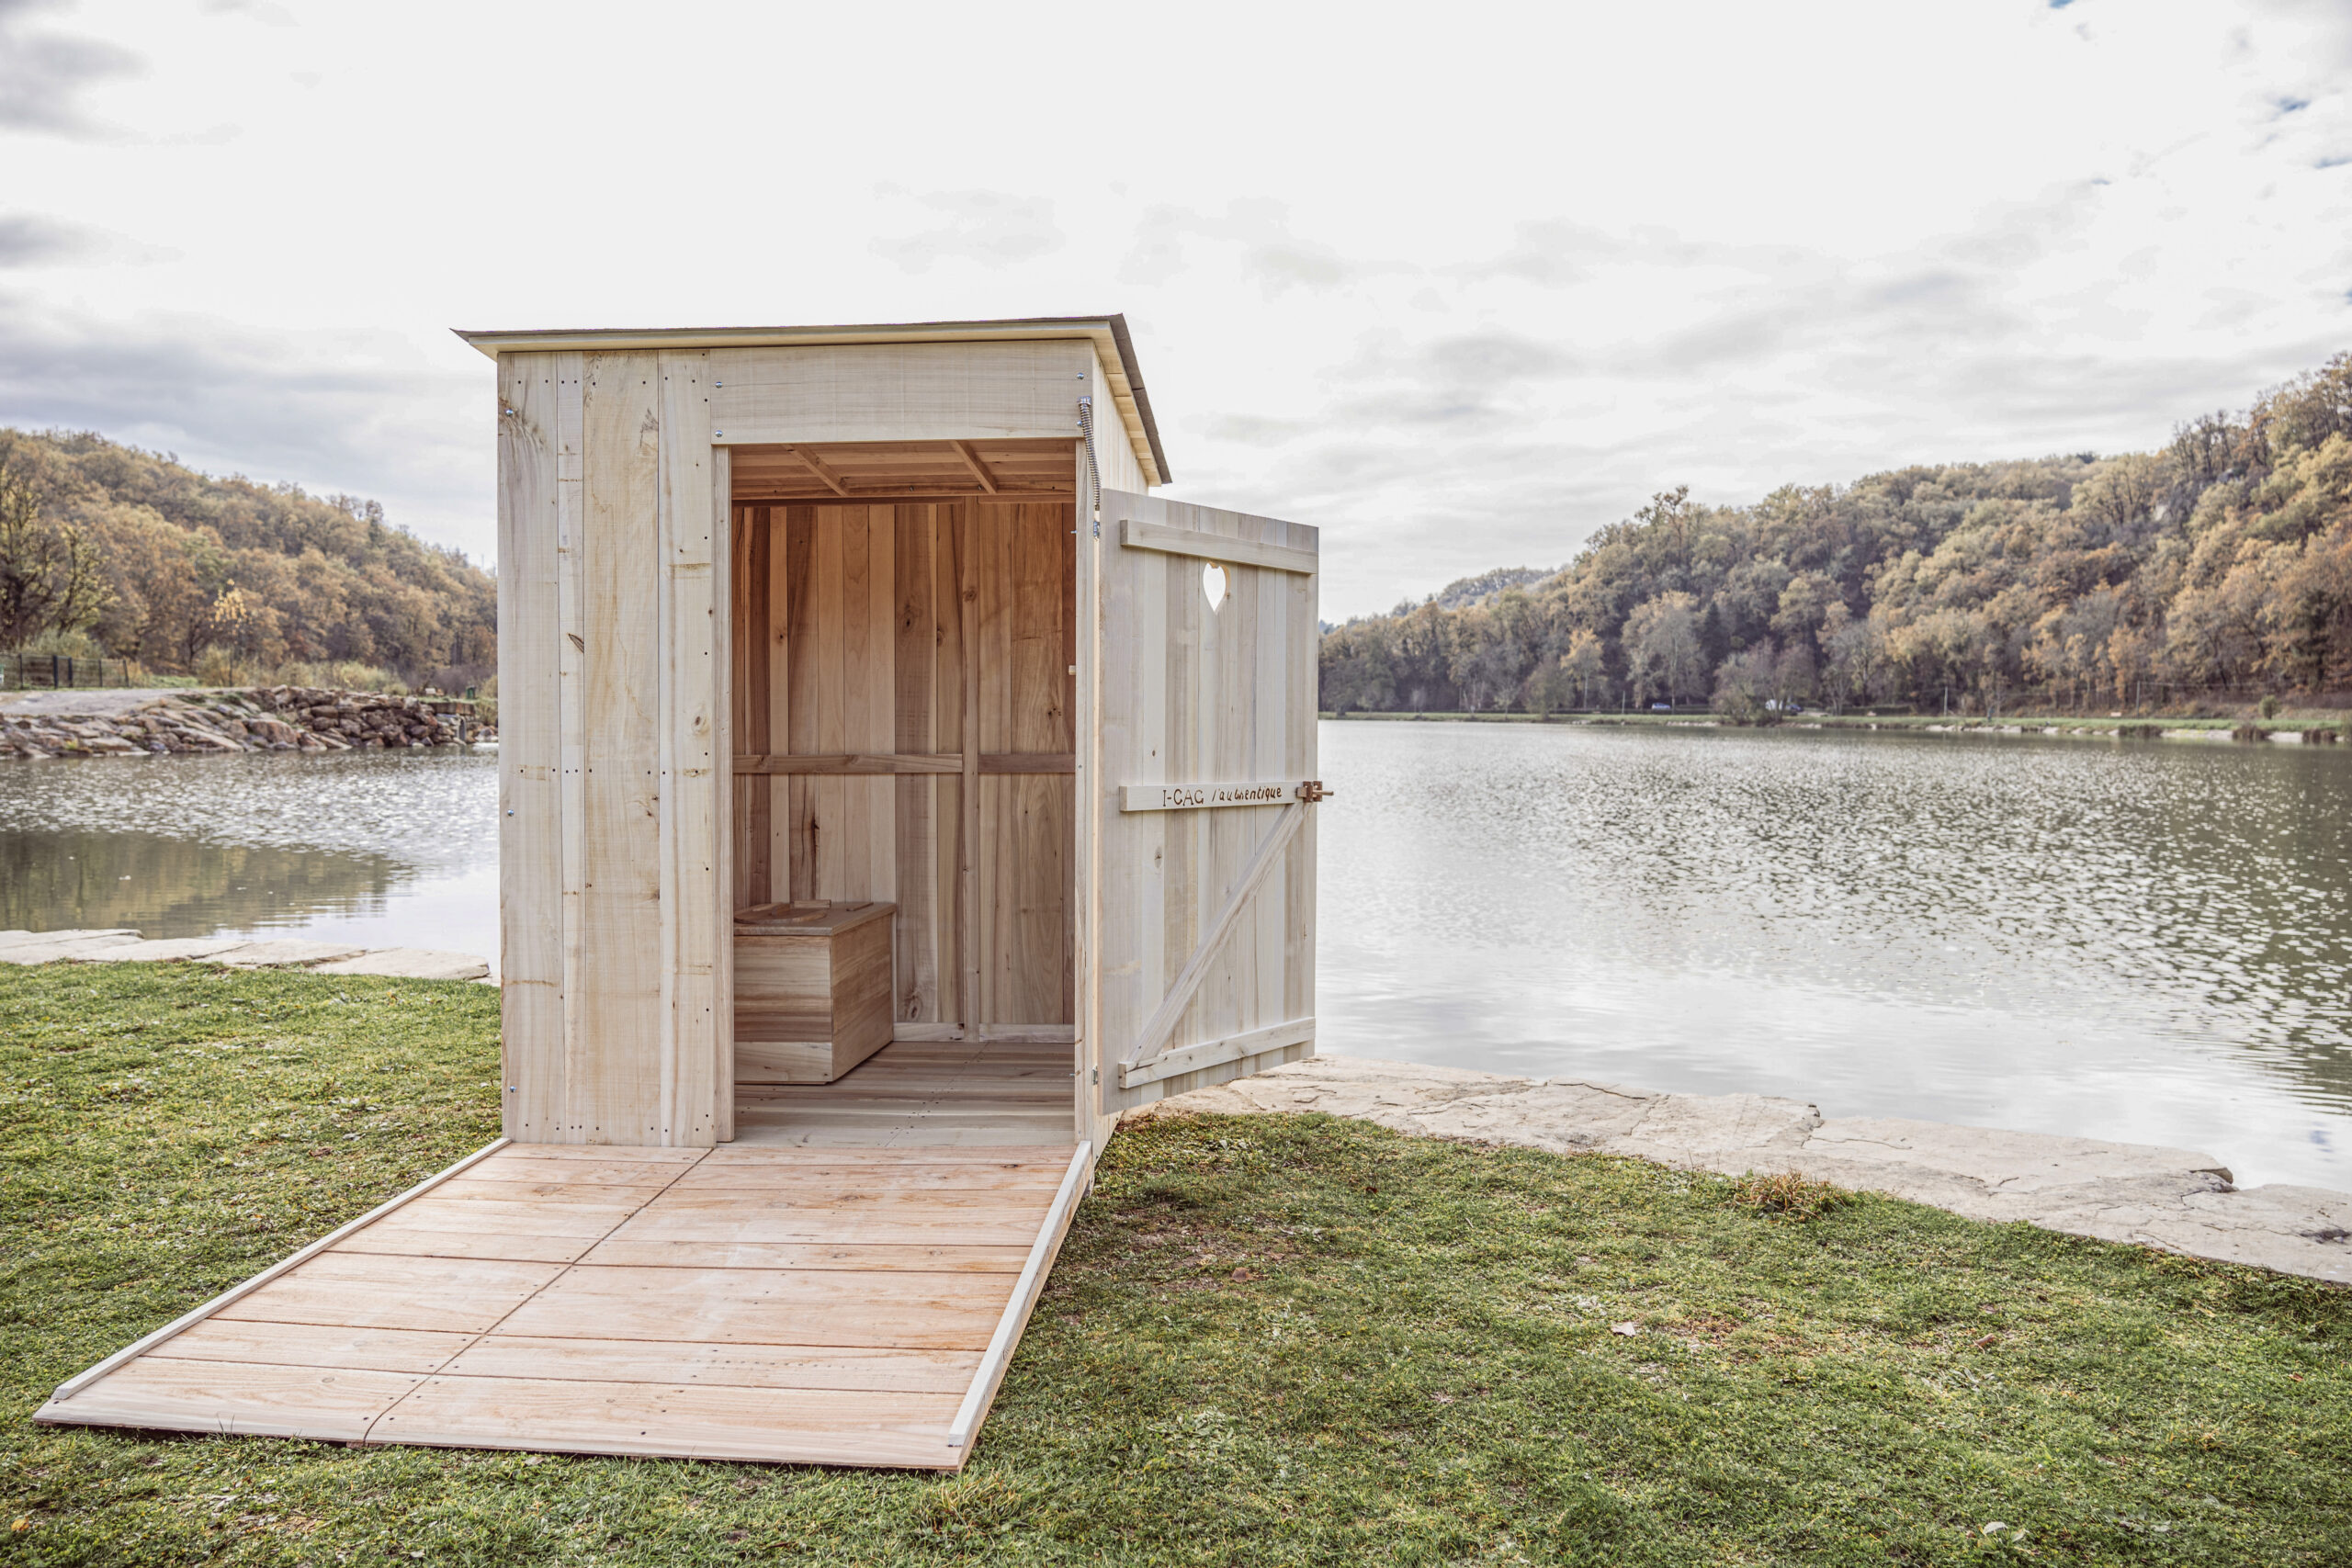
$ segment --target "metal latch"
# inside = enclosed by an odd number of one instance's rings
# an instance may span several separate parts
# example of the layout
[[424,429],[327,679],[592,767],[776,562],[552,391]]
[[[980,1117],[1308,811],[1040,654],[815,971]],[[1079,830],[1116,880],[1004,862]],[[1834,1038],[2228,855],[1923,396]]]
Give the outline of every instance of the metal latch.
[[1336,791],[1327,789],[1319,779],[1302,782],[1296,793],[1298,799],[1304,803],[1313,804],[1323,800],[1336,794]]

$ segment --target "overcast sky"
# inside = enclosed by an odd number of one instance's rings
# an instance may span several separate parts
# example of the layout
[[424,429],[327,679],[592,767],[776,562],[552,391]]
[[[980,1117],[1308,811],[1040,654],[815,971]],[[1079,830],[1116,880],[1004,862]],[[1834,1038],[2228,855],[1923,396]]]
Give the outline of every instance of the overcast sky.
[[1724,502],[1910,461],[2151,447],[2184,415],[2227,405],[2352,344],[2352,13],[2348,0],[1971,0],[1544,6],[698,6],[0,0],[0,423],[93,428],[213,469],[380,497],[396,521],[487,559],[492,544],[492,370],[447,328],[862,321],[1125,311],[1179,481],[1169,493],[1323,525],[1328,617],[1381,609],[1490,566],[1564,562],[1585,536],[1676,482]]

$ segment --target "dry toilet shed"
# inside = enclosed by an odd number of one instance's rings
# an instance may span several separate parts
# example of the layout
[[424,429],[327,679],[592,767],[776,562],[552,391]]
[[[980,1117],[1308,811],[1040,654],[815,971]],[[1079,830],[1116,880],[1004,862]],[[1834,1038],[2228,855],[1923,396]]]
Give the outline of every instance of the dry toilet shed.
[[394,1442],[954,1469],[966,1460],[1105,1135],[1121,1109],[1306,1055],[1313,1049],[1317,531],[1153,496],[1169,469],[1125,324],[1116,316],[864,327],[465,333],[498,366],[503,1139],[59,1388],[40,1420]]

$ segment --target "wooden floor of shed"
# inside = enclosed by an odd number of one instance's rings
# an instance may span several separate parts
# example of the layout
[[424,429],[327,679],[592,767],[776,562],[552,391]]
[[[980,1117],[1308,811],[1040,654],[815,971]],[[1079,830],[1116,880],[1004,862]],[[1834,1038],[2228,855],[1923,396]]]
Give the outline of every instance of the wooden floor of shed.
[[736,1146],[979,1147],[1075,1144],[1074,1047],[1069,1043],[901,1042],[887,1045],[831,1085],[739,1088]]
[[[797,1147],[730,1145],[709,1150],[504,1145],[38,1413],[42,1422],[300,1437],[332,1440],[954,1470],[964,1462],[1075,1201],[1074,1149],[1066,1136],[1035,1145]],[[964,1438],[950,1440],[969,1396]]]

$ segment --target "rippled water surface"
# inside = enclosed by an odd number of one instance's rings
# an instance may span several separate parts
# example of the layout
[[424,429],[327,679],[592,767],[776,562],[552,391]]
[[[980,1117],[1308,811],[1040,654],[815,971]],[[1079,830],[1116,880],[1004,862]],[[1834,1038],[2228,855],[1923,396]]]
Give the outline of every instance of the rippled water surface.
[[1320,817],[1319,1037],[1324,1049],[1533,1074],[1577,1074],[1653,1089],[1782,1093],[1815,1101],[1826,1114],[1886,1114],[2185,1145],[2220,1156],[2244,1182],[2291,1179],[2352,1189],[2352,760],[2332,748],[1805,731],[1753,732],[1452,724],[1326,723],[1320,773],[1340,794]]
[[0,929],[134,928],[152,937],[294,933],[385,946],[420,945],[497,957],[496,753],[447,750],[419,753],[258,754],[21,762],[0,766]]
[[[1837,1114],[1890,1114],[2188,1145],[2220,1156],[2244,1181],[2296,1180],[2352,1189],[2352,758],[2335,749],[1997,738],[1351,722],[1324,725],[1322,774],[1340,793],[1322,810],[1318,1011],[1324,1049],[1657,1088],[1792,1094]],[[107,759],[0,765],[0,929],[129,925],[154,936],[288,932],[496,954],[495,753]]]

